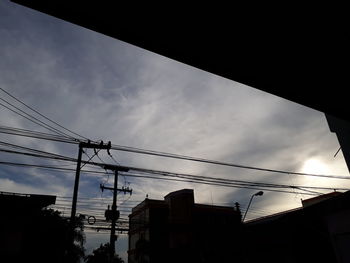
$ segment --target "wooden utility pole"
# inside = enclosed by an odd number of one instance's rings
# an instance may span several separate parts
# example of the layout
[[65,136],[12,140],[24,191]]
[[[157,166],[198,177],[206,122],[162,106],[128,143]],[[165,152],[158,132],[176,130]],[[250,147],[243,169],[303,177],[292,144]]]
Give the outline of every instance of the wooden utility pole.
[[113,197],[112,210],[107,210],[105,214],[108,221],[110,218],[112,222],[111,228],[110,241],[110,260],[112,260],[114,256],[115,252],[115,245],[116,237],[115,233],[116,229],[116,222],[119,217],[119,214],[117,210],[117,195],[118,191],[132,194],[132,189],[126,188],[118,189],[118,172],[120,171],[124,172],[128,172],[129,168],[121,166],[106,165],[105,164],[104,169],[109,170],[113,170],[115,173],[114,183],[114,187],[112,188],[110,187],[106,187],[102,185],[100,186],[102,190],[106,189],[114,191],[113,192]]
[[[80,178],[81,162],[83,150],[85,148],[102,149],[106,149],[108,152],[111,148],[111,141],[106,144],[104,144],[102,140],[101,143],[93,143],[89,141],[87,142],[80,142],[79,144],[79,148],[77,164],[76,171],[74,187],[72,203],[71,215],[70,222],[73,232],[74,230],[75,225],[76,209],[78,196],[79,182]],[[72,236],[72,243],[74,242],[73,235]]]
[[82,154],[83,150],[82,143],[80,143],[79,146],[78,158],[77,163],[75,179],[73,194],[72,206],[71,213],[71,223],[73,227],[74,225],[75,218],[76,212],[76,208],[78,192],[80,176],[81,164]]

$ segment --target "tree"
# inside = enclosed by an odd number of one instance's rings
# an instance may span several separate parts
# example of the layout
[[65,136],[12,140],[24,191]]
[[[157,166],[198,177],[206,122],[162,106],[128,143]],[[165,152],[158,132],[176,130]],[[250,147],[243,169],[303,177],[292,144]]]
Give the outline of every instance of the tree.
[[[30,222],[25,222],[25,231],[23,243],[26,244],[23,248],[23,255],[26,255],[21,262],[34,262],[39,263],[44,262],[63,263],[61,262],[74,263],[78,263],[82,257],[83,259],[85,250],[83,246],[85,241],[85,236],[83,230],[84,226],[82,218],[77,217],[75,221],[74,231],[71,231],[72,229],[69,219],[62,217],[60,212],[52,209],[45,209],[32,216]],[[74,244],[72,244],[72,236],[74,240]]]
[[119,255],[115,254],[111,262],[109,259],[110,255],[110,244],[108,243],[105,244],[101,244],[100,247],[94,250],[93,251],[91,255],[89,255],[85,258],[85,262],[88,263],[111,263],[109,262],[116,263],[124,263],[124,261]]
[[[42,218],[41,223],[44,227],[43,228],[46,232],[50,230],[50,234],[48,237],[51,243],[51,248],[56,250],[57,257],[61,258],[63,262],[71,263],[75,263],[80,262],[80,258],[84,258],[85,252],[84,245],[85,241],[83,217],[76,217],[75,222],[73,229],[68,219],[62,217],[60,212],[51,209],[47,209],[42,211],[41,218]],[[75,241],[72,243],[72,239]]]
[[[83,219],[85,218],[84,216],[80,216],[75,218],[73,229],[71,223],[66,221],[69,224],[67,225],[70,235],[68,235],[68,240],[66,240],[66,252],[64,260],[64,262],[73,263],[79,263],[81,258],[82,259],[83,259],[85,255],[85,251],[84,244],[85,243],[84,226]],[[73,244],[72,242],[73,239]]]

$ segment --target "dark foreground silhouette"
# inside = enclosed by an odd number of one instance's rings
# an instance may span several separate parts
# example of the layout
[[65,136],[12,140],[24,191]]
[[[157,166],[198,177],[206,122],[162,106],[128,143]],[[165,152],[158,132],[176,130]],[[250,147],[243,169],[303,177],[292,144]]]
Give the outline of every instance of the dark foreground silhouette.
[[113,259],[111,261],[110,258],[110,244],[108,243],[104,244],[101,244],[100,247],[94,250],[93,251],[91,255],[89,255],[85,258],[85,262],[88,263],[124,263],[124,260],[117,255],[114,255]]
[[60,212],[44,208],[55,203],[55,196],[23,194],[0,192],[0,205],[2,209],[0,216],[0,263],[35,262],[39,263],[44,262],[63,263],[78,262],[84,255],[84,247],[85,237],[83,231],[83,225],[82,218],[76,218],[74,226],[71,225],[68,219],[62,217]]

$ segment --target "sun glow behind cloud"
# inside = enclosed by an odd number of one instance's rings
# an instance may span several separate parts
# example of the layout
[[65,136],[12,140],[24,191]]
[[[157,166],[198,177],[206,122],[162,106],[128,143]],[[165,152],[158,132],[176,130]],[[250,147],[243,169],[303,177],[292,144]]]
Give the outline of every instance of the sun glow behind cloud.
[[[330,132],[323,114],[277,97],[193,68],[92,32],[21,7],[9,8],[0,2],[0,38],[0,56],[1,86],[62,125],[95,140],[110,140],[116,144],[175,153],[250,166],[315,174],[347,175],[347,169],[341,153],[335,159],[332,154],[339,146],[335,135]],[[319,177],[272,174],[240,169],[113,151],[113,156],[123,165],[239,180],[296,185],[320,185],[330,187],[347,187],[349,180],[333,180]],[[127,178],[134,191],[130,201],[144,199],[147,193],[151,199],[162,199],[167,193],[184,188],[195,188],[196,202],[232,205],[238,201],[244,209],[255,190],[172,182],[157,180]],[[0,190],[30,193],[47,193],[65,196],[72,195],[74,172],[63,175],[37,170],[6,169],[0,166]],[[300,206],[300,195],[266,192],[263,196],[254,200],[248,217],[260,216]],[[7,142],[65,155],[76,157],[78,151],[76,146],[40,142],[33,139],[14,138],[1,134],[1,139]],[[82,175],[78,197],[101,197],[99,182],[109,181],[104,177]],[[1,125],[42,131],[39,127],[4,109],[0,109]],[[40,161],[23,156],[11,156],[2,152],[1,160],[36,164]],[[106,153],[101,152],[99,156],[107,163],[113,162]]]
[[325,175],[330,173],[330,170],[328,166],[322,161],[316,158],[311,158],[307,160],[306,160],[303,165],[302,170],[303,173]]
[[[300,172],[310,174],[317,176],[304,176],[301,181],[299,181],[300,184],[309,186],[313,186],[341,188],[348,188],[348,180],[340,179],[334,179],[319,177],[316,175],[326,175],[335,176],[339,175],[342,176],[346,176],[347,172],[346,169],[346,165],[341,166],[341,165],[335,166],[330,160],[326,160],[322,158],[316,157],[311,157],[304,162]],[[332,190],[328,190],[329,193]],[[345,191],[344,189],[340,191]],[[318,192],[320,191],[315,191]]]

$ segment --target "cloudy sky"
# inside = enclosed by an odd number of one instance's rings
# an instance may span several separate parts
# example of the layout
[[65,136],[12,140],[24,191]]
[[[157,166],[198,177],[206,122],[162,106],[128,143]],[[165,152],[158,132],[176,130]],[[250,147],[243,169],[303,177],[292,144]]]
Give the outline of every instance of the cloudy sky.
[[[0,1],[0,87],[61,125],[93,140],[110,141],[115,144],[198,157],[225,162],[288,171],[338,175],[349,175],[341,152],[334,158],[339,145],[335,135],[330,132],[323,113],[224,78],[219,77],[117,40],[6,1]],[[113,151],[112,155],[120,164],[167,171],[251,181],[299,185],[337,187],[350,187],[349,181],[263,172],[156,157]],[[232,205],[238,201],[244,209],[255,190],[232,188],[126,177],[120,177],[120,184],[128,184],[133,190],[133,195],[125,204],[133,205],[147,196],[161,200],[168,192],[185,188],[194,188],[196,202],[201,203]],[[72,196],[74,172],[65,173],[0,165],[0,191],[47,194],[53,194],[63,197]],[[247,218],[252,218],[300,206],[300,199],[307,199],[308,195],[267,192],[262,196],[255,199]],[[78,150],[76,145],[58,143],[9,135],[0,134],[0,141],[70,156],[76,158]],[[110,203],[111,195],[99,191],[99,183],[113,184],[113,179],[102,175],[82,176],[79,192],[80,197],[104,198]],[[12,112],[0,105],[0,125],[45,132],[49,131]],[[59,162],[0,152],[1,162],[17,162],[35,164],[63,164]],[[89,249],[108,238],[108,234],[87,234],[87,245]],[[0,91],[0,98],[28,111],[11,97]],[[125,257],[127,236],[122,236],[117,245]],[[115,162],[101,150],[100,158],[107,163]],[[128,197],[121,196],[120,201]]]

